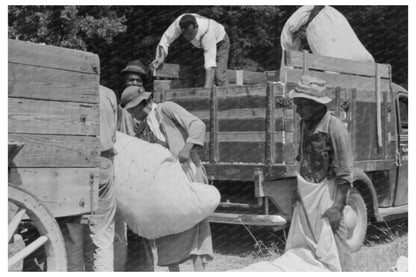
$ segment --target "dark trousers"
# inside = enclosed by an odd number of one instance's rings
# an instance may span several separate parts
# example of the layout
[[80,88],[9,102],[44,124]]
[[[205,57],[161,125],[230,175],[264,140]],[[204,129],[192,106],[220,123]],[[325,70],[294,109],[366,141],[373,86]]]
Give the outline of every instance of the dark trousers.
[[154,272],[154,262],[152,250],[152,241],[145,238],[139,236],[134,233],[129,229],[127,229],[127,234],[128,250],[126,266],[126,271]]
[[229,55],[230,46],[230,42],[229,38],[227,34],[225,34],[224,39],[218,43],[217,44],[217,52],[216,59],[217,67],[215,71],[215,84],[218,86],[223,86],[226,84],[227,78],[227,67]]

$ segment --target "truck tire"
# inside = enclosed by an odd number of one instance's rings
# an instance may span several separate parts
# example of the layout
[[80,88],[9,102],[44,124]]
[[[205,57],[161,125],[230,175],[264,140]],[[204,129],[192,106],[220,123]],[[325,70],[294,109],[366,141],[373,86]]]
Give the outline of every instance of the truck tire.
[[351,208],[351,209],[355,218],[354,226],[351,226],[351,228],[347,228],[348,232],[347,243],[352,251],[355,252],[359,250],[363,244],[366,235],[367,225],[367,208],[364,200],[360,192],[356,188],[352,188],[347,203]]

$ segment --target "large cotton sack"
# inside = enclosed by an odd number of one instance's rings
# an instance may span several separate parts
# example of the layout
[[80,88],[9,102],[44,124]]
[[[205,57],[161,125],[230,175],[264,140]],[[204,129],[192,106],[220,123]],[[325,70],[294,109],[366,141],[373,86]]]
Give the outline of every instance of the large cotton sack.
[[[348,21],[341,13],[331,6],[325,6],[309,24],[306,30],[306,37],[312,53],[327,56],[365,62],[374,62],[374,58],[360,41]],[[283,49],[288,50],[300,50],[299,48],[301,43],[300,39],[294,37],[293,33],[299,29],[308,19],[313,6],[302,6],[286,22],[281,34],[281,44]]]
[[190,183],[180,164],[171,154],[169,150],[157,144],[152,144],[139,139],[118,132],[115,147],[118,153],[114,159],[116,182],[115,189],[118,209],[131,230],[140,236],[151,239],[182,232],[192,227],[209,216],[219,204],[220,194],[214,186],[196,183]]

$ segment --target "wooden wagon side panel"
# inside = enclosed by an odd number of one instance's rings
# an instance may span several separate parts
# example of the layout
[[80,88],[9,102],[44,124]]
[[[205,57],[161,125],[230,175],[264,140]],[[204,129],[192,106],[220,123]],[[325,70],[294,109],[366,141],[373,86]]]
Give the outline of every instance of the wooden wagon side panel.
[[9,165],[9,182],[23,187],[31,192],[42,201],[55,217],[76,215],[88,213],[97,208],[99,174],[98,170],[99,140],[99,60],[97,55],[80,51],[13,40],[9,40],[8,74],[9,138],[25,145]]
[[[96,169],[86,168],[11,168],[9,176],[9,181],[16,185],[22,186],[33,193],[45,204],[55,217],[89,213],[91,209],[97,209],[93,206],[98,202],[98,186],[93,186],[98,180],[99,174]],[[87,179],[91,184],[87,184]]]

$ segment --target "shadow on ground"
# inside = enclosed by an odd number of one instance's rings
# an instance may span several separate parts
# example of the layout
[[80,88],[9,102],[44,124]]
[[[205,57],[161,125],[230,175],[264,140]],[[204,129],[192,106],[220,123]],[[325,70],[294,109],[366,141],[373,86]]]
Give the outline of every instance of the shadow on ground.
[[270,254],[269,251],[274,252],[273,254],[279,253],[283,253],[284,249],[287,230],[274,231],[270,228],[262,228],[258,227],[256,228],[250,227],[248,230],[246,226],[240,225],[231,225],[211,223],[211,230],[212,234],[214,251],[224,255],[234,255],[242,257],[255,254],[263,256]]
[[[284,252],[286,237],[288,229],[278,231],[274,231],[270,228],[251,228],[248,230],[244,225],[232,225],[211,223],[211,227],[214,251],[224,255],[234,255],[244,257],[251,255],[261,256],[269,254],[269,251],[281,254]],[[370,245],[388,243],[408,233],[408,217],[380,223],[371,222],[368,226],[366,238],[364,244],[368,246]]]

